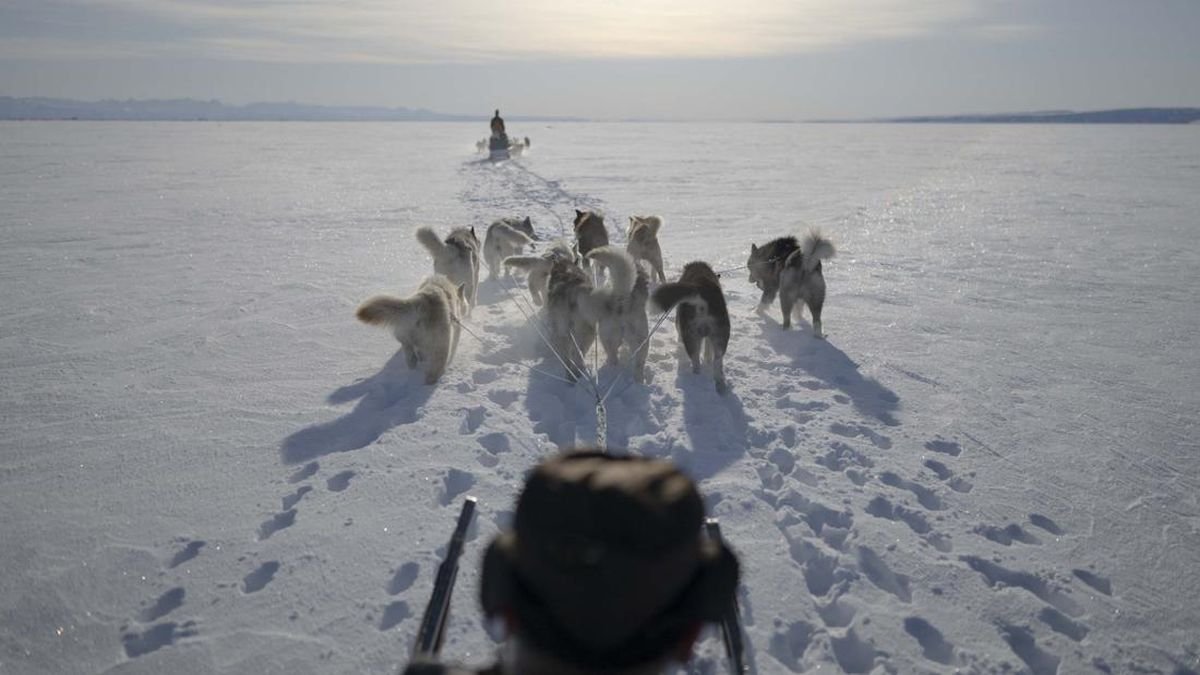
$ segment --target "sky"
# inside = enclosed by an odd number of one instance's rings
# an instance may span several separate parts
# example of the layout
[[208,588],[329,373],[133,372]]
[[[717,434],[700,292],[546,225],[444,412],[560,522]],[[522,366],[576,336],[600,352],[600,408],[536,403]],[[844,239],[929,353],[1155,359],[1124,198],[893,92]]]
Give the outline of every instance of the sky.
[[782,120],[1157,106],[1200,106],[1200,0],[613,0],[574,2],[535,0],[0,0],[0,96],[48,96],[90,100],[106,98],[194,98],[236,104],[274,100],[329,105],[401,106],[461,114],[554,115],[597,119]]

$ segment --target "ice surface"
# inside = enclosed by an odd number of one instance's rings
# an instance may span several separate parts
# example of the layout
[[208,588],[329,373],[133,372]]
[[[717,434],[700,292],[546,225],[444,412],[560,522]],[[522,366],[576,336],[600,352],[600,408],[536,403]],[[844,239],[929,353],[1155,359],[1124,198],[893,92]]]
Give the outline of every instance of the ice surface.
[[[744,561],[743,608],[757,672],[1128,671],[1196,672],[1200,655],[1200,519],[1196,376],[1200,369],[1200,138],[1195,127],[560,124],[519,130],[537,141],[523,159],[495,165],[477,162],[474,126],[457,124],[0,123],[0,672],[394,673],[405,658],[463,494],[478,496],[480,513],[466,546],[445,654],[480,664],[494,651],[477,612],[479,555],[498,527],[511,521],[512,500],[527,468],[556,447],[595,439],[595,403],[585,385],[567,386],[522,315],[524,284],[485,282],[460,350],[440,384],[428,388],[409,372],[391,334],[356,322],[355,305],[376,292],[409,293],[431,267],[412,232],[528,215],[546,239],[564,232],[574,208],[600,208],[619,243],[629,215],[660,214],[668,277],[694,258],[719,268],[736,327],[725,366],[731,393],[718,396],[709,375],[679,365],[671,321],[651,339],[647,386],[618,381],[607,404],[609,442],[679,462],[701,481],[709,508]],[[821,341],[805,319],[784,333],[776,305],[762,314],[742,268],[750,244],[812,227],[820,226],[840,250],[823,268],[829,289]],[[696,672],[721,672],[722,650],[710,633],[697,649]],[[602,386],[622,372],[601,367]]]

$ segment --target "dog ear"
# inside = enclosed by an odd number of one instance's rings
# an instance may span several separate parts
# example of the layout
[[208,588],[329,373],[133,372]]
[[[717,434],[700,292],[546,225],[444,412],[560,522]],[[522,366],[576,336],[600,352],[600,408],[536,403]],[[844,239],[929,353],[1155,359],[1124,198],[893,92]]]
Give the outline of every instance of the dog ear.
[[756,245],[752,243],[751,248],[751,252],[750,250],[751,255],[754,255],[757,251],[758,250]]
[[524,220],[524,224],[528,227],[532,227],[531,218],[530,216],[526,216]]

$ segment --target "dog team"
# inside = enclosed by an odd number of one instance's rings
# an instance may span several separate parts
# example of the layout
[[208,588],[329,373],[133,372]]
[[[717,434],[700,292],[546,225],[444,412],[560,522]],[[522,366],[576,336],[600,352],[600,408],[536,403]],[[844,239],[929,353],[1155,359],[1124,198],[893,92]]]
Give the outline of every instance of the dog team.
[[[624,250],[611,244],[602,214],[576,209],[574,223],[575,243],[553,242],[538,255],[521,255],[539,241],[529,218],[503,218],[489,225],[482,246],[473,227],[457,227],[442,239],[429,227],[418,228],[415,238],[433,258],[433,271],[410,297],[374,296],[358,307],[357,317],[365,323],[390,327],[401,344],[410,368],[422,367],[426,384],[437,383],[457,348],[462,322],[477,302],[481,259],[492,279],[510,276],[512,267],[524,271],[532,302],[541,306],[545,337],[573,382],[586,371],[585,356],[598,339],[609,366],[619,365],[621,348],[627,349],[635,382],[644,383],[649,337],[648,305],[658,313],[674,310],[678,337],[696,374],[707,364],[713,374],[716,390],[723,395],[728,389],[722,365],[731,334],[730,319],[718,272],[701,260],[687,263],[676,281],[667,282],[658,236],[663,222],[659,216],[630,216]],[[833,242],[813,230],[800,242],[793,236],[780,237],[760,246],[752,244],[746,264],[750,281],[762,291],[758,310],[764,311],[778,295],[783,328],[790,328],[793,313],[809,307],[814,335],[822,338],[821,315],[826,292],[821,263],[835,256]]]

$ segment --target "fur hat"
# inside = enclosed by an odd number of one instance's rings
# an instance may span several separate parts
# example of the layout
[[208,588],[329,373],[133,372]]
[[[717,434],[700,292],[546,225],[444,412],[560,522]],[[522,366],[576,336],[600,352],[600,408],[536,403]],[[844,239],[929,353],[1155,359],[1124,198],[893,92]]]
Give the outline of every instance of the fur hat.
[[738,560],[723,543],[701,537],[704,505],[694,483],[670,462],[590,451],[561,455],[545,461],[532,471],[517,504],[513,531],[496,536],[485,555],[481,592],[482,607],[489,617],[506,613],[515,619],[521,639],[569,663],[595,667],[622,667],[648,662],[663,656],[701,621],[717,621],[732,600],[738,577]]

